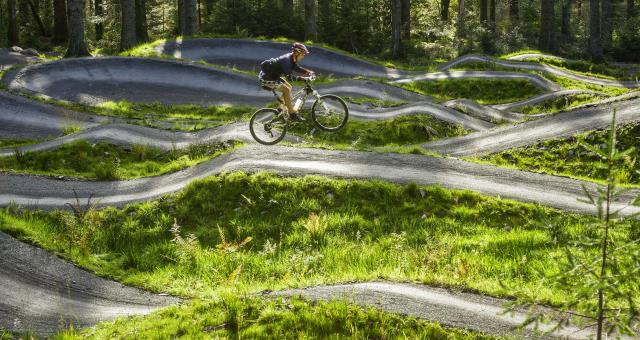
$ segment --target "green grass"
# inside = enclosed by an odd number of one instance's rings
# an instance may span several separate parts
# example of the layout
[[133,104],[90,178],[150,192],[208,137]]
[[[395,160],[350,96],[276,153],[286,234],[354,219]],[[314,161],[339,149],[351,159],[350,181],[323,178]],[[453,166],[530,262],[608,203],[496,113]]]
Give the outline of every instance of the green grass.
[[78,141],[67,144],[56,150],[36,152],[17,153],[13,156],[0,158],[0,170],[10,170],[15,172],[59,176],[65,176],[89,179],[107,180],[128,179],[160,175],[185,169],[229,151],[235,148],[224,143],[219,143],[195,145],[183,150],[165,151],[149,146],[135,145],[129,149],[104,143],[92,144],[85,141]]
[[539,58],[529,58],[525,61],[531,61],[538,62],[554,66],[574,73],[598,78],[616,80],[636,80],[636,77],[640,77],[640,73],[631,73],[625,69],[605,64],[597,64],[586,61],[578,60],[562,60],[551,58],[537,57]]
[[53,339],[120,339],[124,338],[203,339],[221,338],[240,339],[334,339],[343,338],[366,339],[494,339],[488,336],[463,330],[445,329],[436,324],[397,315],[382,312],[372,308],[364,309],[341,301],[312,303],[296,298],[262,299],[254,297],[241,297],[228,293],[225,297],[212,302],[194,301],[185,306],[174,306],[144,317],[134,317],[101,324],[96,327],[80,331],[72,331],[59,334]]
[[543,90],[525,80],[487,79],[454,79],[450,80],[428,81],[419,81],[405,84],[401,84],[401,87],[424,95],[432,96],[439,101],[445,101],[453,99],[464,98],[470,99],[482,104],[495,104],[519,101],[527,98],[533,96],[543,93]]
[[37,143],[42,142],[42,140],[32,139],[21,138],[17,139],[18,138],[13,138],[11,139],[0,139],[0,148],[9,147],[15,147],[33,144]]
[[[606,165],[597,157],[583,147],[580,143],[586,143],[592,145],[603,145],[607,139],[607,130],[598,130],[573,136],[568,138],[545,141],[527,147],[508,150],[482,158],[483,161],[487,161],[495,165],[512,167],[524,170],[598,181],[604,181],[606,177]],[[619,180],[624,184],[636,186],[640,185],[640,163],[635,161],[640,154],[637,150],[629,155],[621,169]],[[620,151],[633,146],[637,147],[640,142],[640,123],[630,123],[618,127],[618,139],[617,146]]]
[[314,130],[314,134],[309,134],[314,128],[309,118],[305,123],[293,123],[291,132],[304,138],[306,143],[315,146],[345,149],[369,150],[379,147],[388,147],[422,143],[442,138],[464,135],[466,131],[459,125],[453,125],[439,120],[427,115],[408,115],[394,118],[389,120],[371,121],[350,120],[344,128],[336,132],[326,132]]
[[532,106],[528,106],[515,110],[525,114],[554,113],[555,113],[572,109],[586,104],[595,103],[603,99],[601,96],[586,94],[581,94],[579,95],[574,95],[561,97],[544,102],[544,103]]
[[[340,282],[382,279],[417,282],[485,293],[497,296],[524,296],[551,303],[562,301],[569,293],[556,286],[545,284],[543,278],[558,272],[564,257],[563,247],[589,232],[593,218],[571,214],[536,205],[489,197],[470,192],[418,186],[414,184],[401,185],[369,180],[334,180],[321,177],[283,178],[265,173],[254,174],[230,173],[194,182],[181,192],[157,201],[91,212],[83,218],[74,218],[69,212],[33,212],[12,207],[0,212],[0,229],[58,254],[101,275],[154,291],[199,298],[214,297],[232,287],[248,292]],[[638,238],[636,222],[614,235],[622,240]],[[596,251],[589,247],[574,251]]]
[[352,97],[346,96],[341,98],[347,102],[362,105],[366,105],[372,107],[384,107],[382,108],[395,107],[400,106],[409,103],[405,101],[384,100],[380,99],[367,97]]

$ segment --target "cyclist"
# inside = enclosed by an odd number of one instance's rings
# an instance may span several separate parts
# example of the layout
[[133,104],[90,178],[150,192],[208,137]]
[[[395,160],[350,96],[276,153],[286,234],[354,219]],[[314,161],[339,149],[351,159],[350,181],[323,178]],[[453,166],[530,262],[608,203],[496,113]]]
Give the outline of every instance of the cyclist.
[[[260,81],[263,88],[280,92],[292,119],[301,121],[305,120],[298,115],[291,102],[292,85],[284,78],[285,76],[290,80],[301,80],[315,73],[311,70],[300,67],[298,64],[306,55],[310,53],[306,46],[297,42],[292,45],[291,52],[278,57],[266,60],[261,63],[261,70],[259,74]],[[305,75],[293,77],[294,71]]]

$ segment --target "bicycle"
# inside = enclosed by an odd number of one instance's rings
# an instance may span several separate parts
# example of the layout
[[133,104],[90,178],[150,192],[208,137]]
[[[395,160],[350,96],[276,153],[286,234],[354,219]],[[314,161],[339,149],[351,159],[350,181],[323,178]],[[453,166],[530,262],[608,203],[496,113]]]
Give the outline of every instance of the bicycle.
[[[325,95],[321,95],[311,87],[311,82],[315,81],[316,76],[312,76],[304,78],[305,84],[304,88],[297,92],[292,99],[295,108],[299,111],[305,104],[309,96],[315,97],[315,101],[311,109],[311,119],[315,126],[324,131],[333,132],[339,130],[345,126],[348,120],[349,113],[347,105],[343,99],[335,95],[329,94]],[[290,121],[290,116],[282,98],[272,89],[268,89],[273,92],[279,104],[278,109],[270,108],[264,108],[260,109],[253,114],[250,120],[250,131],[252,136],[258,143],[266,145],[273,145],[278,143],[285,137]]]

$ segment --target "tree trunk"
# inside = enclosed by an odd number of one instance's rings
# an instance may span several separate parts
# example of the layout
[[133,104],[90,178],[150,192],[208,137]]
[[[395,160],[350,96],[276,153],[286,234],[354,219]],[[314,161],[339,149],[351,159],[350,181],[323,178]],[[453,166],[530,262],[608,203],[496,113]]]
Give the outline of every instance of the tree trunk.
[[490,0],[489,3],[489,27],[491,31],[495,31],[496,27],[496,0]]
[[184,35],[186,31],[185,12],[185,4],[186,0],[176,0],[178,1],[177,6],[177,13],[178,17],[177,24],[178,24],[176,34],[180,35]]
[[589,43],[588,47],[591,58],[596,61],[601,61],[603,57],[601,41],[600,20],[600,0],[589,0]]
[[488,0],[480,0],[480,22],[482,27],[485,28],[487,27],[488,15],[487,11],[488,5]]
[[205,0],[205,18],[207,18],[213,13],[214,1],[212,0]]
[[568,43],[572,41],[571,24],[571,16],[572,0],[563,0],[562,7],[562,24],[561,29],[563,40],[564,42]]
[[634,17],[636,15],[635,0],[627,0],[627,17],[630,18]]
[[40,31],[41,36],[48,36],[47,31],[43,22],[40,17],[39,13],[38,12],[38,5],[37,7],[33,0],[27,0],[28,2],[29,7],[31,8],[31,12],[34,19]]
[[518,0],[510,0],[509,3],[509,16],[511,24],[512,27],[518,25],[519,23],[519,4]]
[[316,19],[317,15],[316,0],[304,0],[305,10],[305,40],[312,40],[317,41],[317,23]]
[[95,0],[94,6],[95,16],[98,17],[99,22],[96,22],[95,27],[95,32],[96,40],[100,40],[103,39],[104,33],[104,26],[102,21],[104,13],[103,2],[103,0]]
[[67,14],[69,26],[69,31],[68,38],[69,42],[66,57],[78,57],[90,55],[87,48],[84,31],[84,23],[83,0],[68,0],[67,5]]
[[17,13],[16,0],[7,0],[8,24],[8,43],[10,46],[19,45],[19,34],[17,18]]
[[135,27],[136,37],[137,43],[149,41],[148,31],[147,27],[146,8],[146,0],[135,0]]
[[605,51],[610,51],[612,44],[612,35],[613,17],[614,17],[612,0],[601,0],[601,8],[602,12],[601,17],[601,38],[602,46]]
[[457,25],[457,30],[456,34],[458,38],[465,38],[466,34],[465,29],[466,29],[465,24],[465,18],[466,14],[465,5],[465,0],[459,0],[458,6]]
[[133,47],[137,44],[136,33],[136,7],[135,0],[120,0],[121,10],[121,27],[120,46],[120,50],[123,51],[127,50]]
[[66,0],[53,0],[54,16],[54,26],[53,41],[59,43],[67,42],[68,38],[69,32],[67,20],[67,7]]
[[449,19],[449,14],[450,0],[441,0],[440,17],[442,21],[448,21]]
[[401,21],[402,7],[401,0],[391,0],[391,9],[392,19],[391,23],[392,29],[392,58],[398,58],[401,52]]
[[293,17],[294,13],[294,4],[293,0],[283,0],[283,12],[287,15],[289,19]]
[[402,57],[406,56],[408,51],[407,50],[410,45],[411,37],[411,0],[401,0],[401,48],[400,52]]
[[187,36],[195,35],[198,31],[197,3],[197,0],[184,0],[184,11],[185,19],[184,17],[185,30],[183,34]]
[[539,43],[539,48],[544,51],[555,51],[556,47],[555,33],[556,29],[555,24],[555,0],[541,0],[540,32]]

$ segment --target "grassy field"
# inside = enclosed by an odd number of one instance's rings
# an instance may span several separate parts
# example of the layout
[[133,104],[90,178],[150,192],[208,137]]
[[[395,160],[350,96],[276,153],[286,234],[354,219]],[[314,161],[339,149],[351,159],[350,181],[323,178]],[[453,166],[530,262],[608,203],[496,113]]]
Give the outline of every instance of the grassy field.
[[[581,145],[583,143],[600,146],[604,144],[607,139],[608,130],[599,130],[573,136],[568,138],[545,141],[527,147],[508,150],[482,158],[482,160],[501,166],[513,167],[524,170],[601,181],[606,179],[606,166],[600,159]],[[640,164],[636,161],[640,152],[636,149],[633,153],[629,154],[623,165],[618,179],[624,184],[640,186]],[[617,146],[621,151],[633,146],[637,147],[640,140],[640,123],[629,123],[618,128],[618,139]]]
[[181,170],[213,158],[236,148],[233,142],[229,143],[218,143],[194,145],[183,150],[164,151],[150,146],[138,145],[126,148],[104,143],[91,144],[85,141],[77,141],[65,145],[55,150],[50,151],[17,153],[13,156],[0,158],[0,170],[36,174],[73,177],[89,179],[105,180],[128,179],[160,175]]
[[147,317],[125,318],[112,323],[104,323],[96,328],[62,333],[53,338],[62,340],[85,339],[141,338],[202,339],[220,338],[231,339],[331,339],[343,338],[366,339],[395,339],[399,338],[414,339],[495,339],[493,337],[461,330],[445,329],[436,324],[405,317],[384,313],[374,309],[363,309],[341,301],[312,303],[295,298],[267,299],[229,294],[225,294],[222,298],[209,302],[197,301],[181,307],[171,307]]
[[20,139],[0,139],[0,147],[4,148],[5,147],[15,147],[27,145],[32,144],[34,144],[42,141],[43,140],[30,139],[26,139],[22,138]]
[[587,94],[582,94],[578,95],[574,95],[561,97],[551,100],[546,101],[540,104],[531,106],[526,106],[520,109],[513,110],[526,114],[555,113],[570,110],[579,106],[597,102],[604,99],[602,96]]
[[535,95],[542,94],[544,91],[526,80],[484,79],[454,79],[450,80],[428,81],[419,81],[405,84],[401,84],[401,87],[421,94],[431,96],[441,102],[453,99],[465,98],[474,100],[481,104],[495,104],[519,101]]
[[[154,202],[132,205],[122,209],[109,208],[78,218],[67,212],[41,213],[10,207],[0,212],[0,229],[58,254],[101,275],[157,292],[165,292],[184,297],[211,298],[230,288],[248,292],[340,282],[380,279],[419,282],[500,296],[534,297],[551,304],[563,301],[569,292],[545,282],[544,278],[559,271],[564,260],[564,246],[587,233],[598,233],[591,227],[594,218],[570,214],[545,207],[483,196],[472,192],[359,180],[334,180],[321,177],[283,178],[265,173],[254,174],[230,173],[194,182],[181,192]],[[620,229],[616,237],[624,241],[637,237],[637,223]],[[576,248],[575,252],[594,252],[595,248]]]

